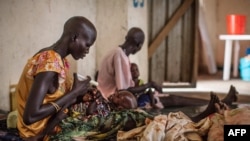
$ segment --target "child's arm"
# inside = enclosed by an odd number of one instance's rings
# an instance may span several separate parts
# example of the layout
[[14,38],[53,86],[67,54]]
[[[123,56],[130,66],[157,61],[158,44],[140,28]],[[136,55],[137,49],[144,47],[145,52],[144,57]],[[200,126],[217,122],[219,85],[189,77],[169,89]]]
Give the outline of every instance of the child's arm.
[[140,86],[132,87],[128,88],[127,90],[134,94],[137,93],[141,93],[145,92],[146,89],[151,88],[155,88],[155,90],[156,90],[161,93],[162,93],[162,87],[160,86],[156,83],[152,81],[150,82],[149,82]]

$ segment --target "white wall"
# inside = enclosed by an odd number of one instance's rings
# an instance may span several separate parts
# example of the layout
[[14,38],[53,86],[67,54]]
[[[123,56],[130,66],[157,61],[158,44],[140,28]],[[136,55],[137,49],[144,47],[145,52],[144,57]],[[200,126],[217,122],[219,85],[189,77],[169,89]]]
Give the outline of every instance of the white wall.
[[[147,16],[148,10],[147,1],[145,0],[144,1],[144,3],[139,3],[142,2],[143,2],[143,0],[136,0],[139,2],[138,5],[137,7],[134,7],[133,0],[129,0],[131,1],[128,1],[128,16],[127,20],[128,24],[128,28],[130,28],[134,26],[139,27],[144,31],[145,35],[145,41],[141,50],[136,54],[132,56],[130,56],[131,60],[131,62],[134,62],[138,64],[139,66],[140,72],[140,76],[145,82],[148,81],[148,14]],[[140,5],[141,4],[143,5]]]
[[97,50],[96,54],[97,54],[96,62],[97,68],[98,68],[104,56],[111,50],[124,42],[124,38],[128,29],[127,20],[127,1],[125,0],[97,0],[97,22],[96,22],[98,30],[98,39],[96,43]]
[[[144,31],[146,36],[145,41],[141,50],[136,55],[130,56],[131,62],[134,62],[138,64],[141,71],[141,78],[146,81],[148,80],[148,49],[148,42],[147,31],[148,33],[147,24],[147,3],[145,0],[143,7],[137,6],[139,7],[134,7],[133,0],[97,0],[97,17],[98,37],[98,41],[96,42],[97,52],[97,68],[98,68],[104,56],[112,49],[124,43],[126,34],[130,28],[134,26],[139,27]],[[139,2],[141,1],[143,0],[139,0]]]

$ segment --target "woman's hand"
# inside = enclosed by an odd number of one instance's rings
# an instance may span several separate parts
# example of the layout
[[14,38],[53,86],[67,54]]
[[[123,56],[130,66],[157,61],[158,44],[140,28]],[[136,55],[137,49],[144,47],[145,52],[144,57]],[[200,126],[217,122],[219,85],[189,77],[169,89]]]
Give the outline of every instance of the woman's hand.
[[76,95],[76,97],[84,95],[86,92],[87,94],[87,92],[90,87],[90,82],[91,78],[88,76],[87,75],[87,79],[82,81],[79,80],[77,74],[75,73],[73,74],[74,78],[73,84],[72,88],[72,90]]

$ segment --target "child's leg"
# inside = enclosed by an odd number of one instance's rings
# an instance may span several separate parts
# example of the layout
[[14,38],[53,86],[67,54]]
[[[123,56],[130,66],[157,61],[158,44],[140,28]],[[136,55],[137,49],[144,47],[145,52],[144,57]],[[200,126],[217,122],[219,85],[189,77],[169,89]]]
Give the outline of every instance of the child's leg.
[[[161,97],[161,100],[164,106],[164,107],[171,106],[198,106],[207,105],[209,102],[209,100],[197,98],[186,97],[182,96],[172,95],[171,94],[165,97]],[[231,102],[236,102],[238,98],[237,99],[238,92],[234,86],[231,86],[229,91],[227,95],[221,100],[222,102],[228,104],[226,105],[230,105],[233,103]]]
[[197,122],[203,119],[204,118],[205,118],[214,113],[218,111],[216,110],[218,110],[220,109],[216,109],[219,107],[217,106],[216,108],[216,104],[218,105],[218,104],[222,106],[223,106],[223,103],[221,103],[218,97],[218,96],[211,92],[210,96],[210,100],[206,109],[202,112],[196,116],[192,117],[190,117],[192,121]]
[[225,99],[224,97],[221,101],[228,105],[231,105],[234,101],[235,103],[238,99],[237,95],[238,97],[238,92],[235,87],[231,85],[228,93],[225,97]]
[[179,106],[200,106],[208,104],[209,100],[196,98],[188,97],[173,95],[169,94],[171,95],[169,95],[165,97],[160,97],[161,101],[164,106],[164,107]]

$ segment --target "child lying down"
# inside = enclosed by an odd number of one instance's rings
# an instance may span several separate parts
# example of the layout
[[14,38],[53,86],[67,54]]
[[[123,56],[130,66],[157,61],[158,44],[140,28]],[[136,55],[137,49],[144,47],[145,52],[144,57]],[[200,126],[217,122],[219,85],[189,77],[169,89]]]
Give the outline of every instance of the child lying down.
[[[155,141],[167,138],[171,141],[177,141],[184,138],[189,139],[203,140],[208,135],[214,135],[210,128],[218,127],[214,119],[219,115],[223,116],[222,111],[228,111],[226,104],[220,101],[217,95],[211,92],[211,98],[205,110],[196,116],[190,117],[182,112],[171,112],[167,114],[154,115],[137,108],[136,104],[136,100],[131,92],[125,91],[121,91],[118,93],[113,95],[110,100],[112,103],[106,101],[99,96],[98,91],[93,90],[91,95],[85,95],[84,100],[85,100],[84,104],[89,101],[88,106],[79,104],[72,107],[70,111],[70,116],[62,121],[55,129],[56,133],[50,136],[50,141],[57,140],[63,141],[74,140],[112,140],[110,139],[119,140],[142,140]],[[209,140],[213,137],[209,136],[204,140]],[[93,108],[92,105],[96,105],[95,106],[99,108]],[[218,111],[218,114],[213,114]],[[122,99],[124,101],[118,101]]]

